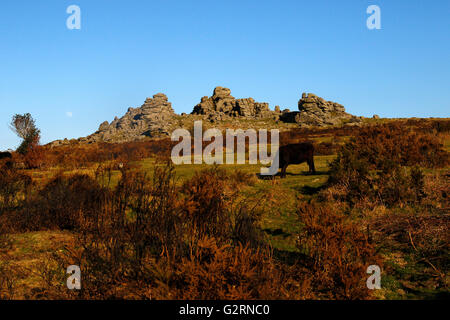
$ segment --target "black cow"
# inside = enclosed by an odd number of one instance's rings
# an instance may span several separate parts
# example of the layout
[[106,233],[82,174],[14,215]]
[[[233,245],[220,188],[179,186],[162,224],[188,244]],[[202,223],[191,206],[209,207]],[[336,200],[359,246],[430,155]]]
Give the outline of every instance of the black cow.
[[291,144],[279,147],[279,166],[281,169],[281,176],[283,179],[286,175],[286,170],[289,164],[300,164],[306,162],[308,163],[310,173],[315,173],[314,156],[314,148],[312,143],[308,142],[303,143]]
[[12,154],[9,152],[0,152],[0,161],[1,159],[12,158]]

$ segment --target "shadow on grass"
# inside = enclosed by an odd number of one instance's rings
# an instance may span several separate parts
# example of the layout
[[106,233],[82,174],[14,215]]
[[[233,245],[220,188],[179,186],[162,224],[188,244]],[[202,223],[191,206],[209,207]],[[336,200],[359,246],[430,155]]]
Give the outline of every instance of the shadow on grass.
[[322,190],[326,188],[326,186],[324,185],[316,187],[307,186],[303,186],[298,188],[297,190],[304,195],[309,195],[311,196],[318,193]]
[[407,294],[408,297],[410,295],[411,299],[432,300],[449,300],[450,298],[450,293],[445,289],[437,289],[437,291],[429,291],[429,289],[423,289],[423,288],[416,290],[410,288],[406,288]]
[[273,255],[275,259],[287,265],[292,266],[296,265],[311,268],[313,264],[313,260],[308,256],[300,252],[296,251],[281,250],[281,249],[274,248],[273,251]]
[[[294,173],[286,172],[286,177],[289,176],[295,177],[296,176],[315,176],[328,175],[329,173],[329,171],[316,171],[315,173],[311,173],[307,171],[299,173]],[[278,174],[272,175],[263,175],[259,173],[256,173],[257,178],[263,180],[271,180],[275,178],[276,177],[280,177],[281,179],[281,172],[276,173]]]
[[[288,249],[284,249],[273,247],[273,255],[275,259],[283,263],[291,266],[296,265],[307,267],[312,267],[313,262],[311,258],[303,253],[297,250]],[[262,230],[262,231],[271,236],[275,237],[279,236],[285,239],[293,235],[287,232],[280,228],[274,229],[267,228]]]
[[271,229],[267,228],[262,230],[264,231],[264,232],[272,236],[283,236],[281,237],[286,238],[290,236],[290,234],[284,231],[280,228],[276,229]]
[[256,173],[256,177],[261,180],[274,180],[276,176],[280,176],[278,174],[276,175],[263,175],[259,173]]
[[313,176],[328,175],[329,173],[329,171],[318,171],[318,169],[315,173],[311,173],[307,171],[306,171],[299,173],[296,174],[292,173],[288,173],[287,171],[286,175],[293,176]]

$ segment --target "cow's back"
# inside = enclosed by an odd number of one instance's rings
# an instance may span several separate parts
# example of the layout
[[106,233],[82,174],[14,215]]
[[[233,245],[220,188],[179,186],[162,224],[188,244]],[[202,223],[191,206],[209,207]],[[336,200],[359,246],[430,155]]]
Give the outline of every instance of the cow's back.
[[312,143],[306,142],[302,142],[304,143],[291,144],[280,147],[280,164],[297,164],[305,162],[309,159],[312,159],[314,151],[314,147],[313,147]]

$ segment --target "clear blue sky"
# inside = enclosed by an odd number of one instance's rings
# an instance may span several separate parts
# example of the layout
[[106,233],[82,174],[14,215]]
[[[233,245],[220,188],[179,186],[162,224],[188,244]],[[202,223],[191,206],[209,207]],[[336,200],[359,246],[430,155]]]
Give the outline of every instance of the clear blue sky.
[[[97,130],[100,123],[123,115],[130,106],[139,107],[146,98],[158,92],[166,93],[177,113],[189,113],[202,96],[211,95],[213,88],[219,85],[229,87],[236,98],[252,97],[259,101],[295,110],[302,92],[313,92],[327,99],[342,103],[350,113],[366,116],[377,114],[383,117],[449,117],[450,103],[450,0],[396,0],[382,1],[347,0],[343,1],[261,0],[218,1],[190,0],[129,0],[125,1],[99,0],[2,0],[0,6],[0,149],[15,148],[20,142],[9,129],[8,124],[13,114],[31,112],[41,129],[43,143],[58,139],[85,136]],[[66,25],[66,9],[71,3],[81,7],[81,30],[67,30]],[[368,30],[366,26],[366,9],[371,3],[381,7],[381,30]]]

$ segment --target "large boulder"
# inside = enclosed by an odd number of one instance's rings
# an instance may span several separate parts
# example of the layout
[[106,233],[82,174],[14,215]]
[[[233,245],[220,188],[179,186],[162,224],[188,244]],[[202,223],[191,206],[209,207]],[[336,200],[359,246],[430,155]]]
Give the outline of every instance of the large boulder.
[[206,116],[210,121],[214,122],[226,120],[236,117],[241,117],[249,119],[258,118],[267,118],[273,116],[274,112],[269,109],[269,104],[256,102],[253,98],[235,99],[231,94],[231,90],[223,87],[216,87],[211,97],[206,96],[201,99],[200,103],[195,106],[191,114],[193,114]]
[[292,121],[292,117],[301,126],[315,126],[338,125],[347,122],[360,122],[361,120],[357,117],[345,112],[344,106],[338,103],[326,100],[311,93],[303,93],[301,98],[298,103],[299,113],[290,113],[288,118]]
[[253,98],[248,98],[246,99],[239,99],[236,101],[236,105],[235,109],[238,114],[245,117],[250,118],[266,118],[272,116],[274,112],[269,109],[269,103],[263,103],[255,102]]
[[120,142],[140,140],[146,137],[155,137],[169,135],[171,126],[174,122],[174,118],[175,114],[171,104],[166,95],[162,93],[158,93],[151,98],[147,98],[142,106],[138,108],[129,108],[123,117],[120,118],[116,117],[110,124],[106,121],[101,124],[97,132],[87,138],[94,141],[116,142]]

